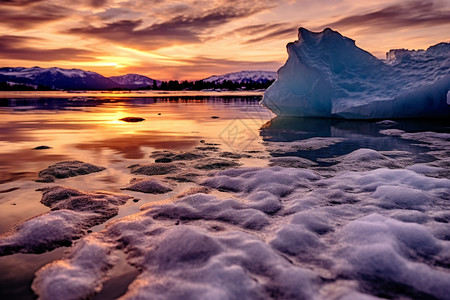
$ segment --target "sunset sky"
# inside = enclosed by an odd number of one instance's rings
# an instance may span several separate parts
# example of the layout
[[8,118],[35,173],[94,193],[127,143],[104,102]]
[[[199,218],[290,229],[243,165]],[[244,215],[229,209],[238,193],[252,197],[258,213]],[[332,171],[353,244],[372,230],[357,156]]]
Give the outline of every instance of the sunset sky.
[[211,75],[243,70],[277,70],[287,58],[285,43],[296,40],[298,26],[317,31],[330,27],[355,40],[358,46],[381,58],[391,48],[424,48],[443,41],[450,42],[450,1],[411,1],[373,0],[365,1],[343,0],[284,0],[278,1],[256,0],[192,0],[172,1],[150,0],[0,0],[0,66],[9,67],[47,67],[78,68],[98,72],[106,76],[138,73],[157,79],[200,79]]

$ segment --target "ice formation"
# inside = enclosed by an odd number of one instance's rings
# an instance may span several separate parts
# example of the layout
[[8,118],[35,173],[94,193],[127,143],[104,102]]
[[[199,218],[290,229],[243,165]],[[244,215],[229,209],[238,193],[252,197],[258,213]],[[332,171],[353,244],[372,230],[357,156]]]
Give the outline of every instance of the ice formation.
[[441,43],[433,46],[424,51],[392,50],[388,53],[386,60],[380,60],[356,46],[354,41],[328,28],[319,33],[312,32],[300,27],[298,41],[287,44],[289,57],[286,63],[278,72],[278,79],[265,92],[261,103],[278,115],[308,117],[331,117],[356,119],[436,117],[450,117],[450,43]]

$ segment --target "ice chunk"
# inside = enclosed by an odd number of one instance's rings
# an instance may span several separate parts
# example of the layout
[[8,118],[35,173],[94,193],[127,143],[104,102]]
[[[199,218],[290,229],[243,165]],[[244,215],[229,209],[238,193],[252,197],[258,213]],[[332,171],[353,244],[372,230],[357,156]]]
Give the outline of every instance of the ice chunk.
[[180,170],[180,168],[178,164],[168,163],[154,163],[150,164],[146,164],[140,165],[141,164],[133,165],[129,166],[128,168],[130,168],[132,174],[138,174],[151,176],[152,175],[163,175],[176,172]]
[[42,253],[57,247],[70,245],[72,240],[79,238],[85,234],[85,228],[84,224],[86,219],[94,217],[98,217],[98,215],[91,213],[83,213],[67,210],[59,210],[50,212],[31,219],[23,223],[18,225],[9,232],[0,237],[0,256],[21,252],[26,253]]
[[137,191],[139,192],[155,194],[163,194],[172,191],[170,187],[155,179],[137,178],[132,178],[129,185],[122,189],[127,190]]
[[72,251],[68,259],[70,263],[63,261],[56,261],[46,266],[38,271],[32,286],[33,290],[39,293],[41,299],[87,299],[100,290],[102,286],[102,281],[104,273],[111,267],[114,262],[114,257],[110,255],[110,246],[92,237],[87,237],[78,243]]
[[77,211],[93,212],[99,214],[98,218],[91,220],[91,226],[98,224],[109,218],[110,218],[117,214],[119,205],[123,205],[129,200],[134,198],[128,195],[100,191],[92,192],[85,192],[66,187],[55,186],[46,188],[40,189],[44,193],[40,203],[50,207],[52,210],[63,209],[67,209]]
[[278,72],[278,79],[265,92],[261,103],[278,115],[310,117],[334,117],[354,119],[433,117],[450,117],[449,93],[450,89],[450,43],[442,43],[431,47],[426,51],[403,51],[392,52],[388,62],[378,59],[355,45],[354,41],[328,28],[319,33],[311,32],[304,28],[299,28],[299,40],[287,45],[289,57],[286,63]]
[[40,171],[38,176],[39,176],[38,182],[53,182],[57,179],[79,176],[80,175],[84,175],[105,170],[106,168],[83,162],[79,161],[66,161],[60,162],[50,166],[46,169]]
[[56,186],[42,189],[43,193],[41,203],[51,208],[53,211],[33,218],[18,225],[9,232],[0,237],[0,256],[19,252],[30,253],[38,253],[48,251],[57,247],[66,245],[70,245],[72,240],[79,238],[85,234],[85,229],[101,223],[114,216],[118,213],[118,206],[124,204],[133,197],[127,195],[104,192],[84,192],[70,188]]

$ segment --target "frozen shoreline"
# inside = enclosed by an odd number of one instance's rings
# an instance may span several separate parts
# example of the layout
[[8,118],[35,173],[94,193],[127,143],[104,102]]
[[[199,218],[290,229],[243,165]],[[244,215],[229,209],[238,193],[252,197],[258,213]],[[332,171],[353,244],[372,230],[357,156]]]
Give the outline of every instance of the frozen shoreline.
[[[123,299],[132,299],[151,294],[164,300],[184,297],[229,299],[244,296],[249,298],[344,299],[379,296],[448,299],[450,274],[447,267],[450,262],[449,226],[450,216],[445,210],[450,199],[450,180],[442,178],[448,163],[447,150],[435,151],[436,161],[426,164],[416,164],[406,158],[401,160],[388,157],[397,154],[361,148],[347,155],[335,158],[333,167],[301,166],[294,159],[272,160],[272,167],[234,167],[241,157],[250,156],[237,153],[231,159],[216,149],[201,149],[190,152],[154,152],[153,161],[165,157],[175,159],[164,163],[151,163],[139,168],[146,178],[155,177],[147,170],[160,170],[163,165],[170,167],[167,172],[154,174],[176,178],[190,173],[197,188],[186,190],[162,205],[147,204],[141,207],[141,212],[111,222],[105,230],[82,237],[62,260],[51,263],[37,272],[32,289],[44,299],[62,298],[79,299],[101,292],[103,284],[119,256],[125,255],[126,261],[138,270],[138,274],[128,287]],[[317,150],[342,141],[331,138],[313,139],[307,145]],[[449,134],[436,134],[434,143],[439,148],[448,144]],[[149,193],[161,186],[152,181],[150,187],[142,186],[143,191]],[[161,193],[167,192],[176,179],[166,179],[166,186]],[[390,129],[383,133],[402,135],[401,131]],[[422,141],[425,135],[405,136]]]
[[[9,244],[9,252],[40,252],[60,246],[64,247],[41,254],[13,254],[0,257],[0,267],[27,266],[10,274],[19,278],[29,276],[21,287],[28,288],[33,280],[33,290],[44,298],[76,298],[98,294],[93,299],[110,299],[110,295],[127,299],[151,294],[160,298],[256,298],[339,299],[414,298],[446,299],[448,294],[450,222],[448,211],[450,198],[449,147],[448,123],[395,121],[365,122],[319,119],[276,118],[269,121],[257,118],[262,114],[260,106],[207,103],[208,107],[221,107],[213,112],[201,109],[202,122],[196,132],[189,126],[179,136],[187,141],[182,148],[171,148],[165,145],[174,145],[173,136],[161,133],[160,141],[169,138],[171,143],[155,148],[147,145],[149,137],[159,138],[154,131],[140,139],[140,132],[156,125],[184,121],[186,110],[195,110],[200,104],[184,103],[172,119],[167,116],[177,111],[174,103],[166,106],[153,102],[144,105],[140,102],[133,106],[133,116],[143,116],[146,120],[138,123],[114,122],[123,115],[103,115],[117,104],[108,103],[75,112],[52,114],[53,118],[74,120],[77,115],[85,125],[85,118],[94,114],[94,119],[105,118],[105,125],[99,132],[108,134],[107,128],[118,126],[104,142],[92,134],[92,126],[74,127],[80,134],[75,147],[65,141],[72,156],[64,156],[58,143],[41,142],[54,147],[35,151],[27,143],[28,153],[37,155],[54,154],[50,159],[32,167],[33,172],[25,178],[18,177],[2,184],[1,205],[11,213],[27,212],[18,220],[28,226],[19,226],[12,241],[22,242],[22,248]],[[242,148],[234,148],[222,129],[237,124],[253,129],[243,136]],[[0,283],[14,293],[13,278],[4,273]],[[122,131],[126,137],[131,129],[134,133],[127,143],[118,144]],[[234,119],[239,111],[243,117],[253,112],[254,118]],[[32,114],[29,110],[25,115],[18,111],[14,116],[24,118]],[[54,224],[58,230],[50,231],[44,224]],[[55,182],[36,182],[40,169],[43,180]],[[41,235],[28,234],[38,227]],[[125,105],[119,101],[117,105],[121,110]],[[41,132],[47,131],[45,123]]]

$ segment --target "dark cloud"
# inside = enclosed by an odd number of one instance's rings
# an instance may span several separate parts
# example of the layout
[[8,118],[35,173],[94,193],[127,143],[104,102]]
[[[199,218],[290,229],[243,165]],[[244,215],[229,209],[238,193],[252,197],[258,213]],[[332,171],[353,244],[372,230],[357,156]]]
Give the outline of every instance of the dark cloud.
[[261,36],[250,39],[244,42],[244,44],[249,44],[271,40],[273,39],[278,40],[282,39],[286,37],[295,37],[298,31],[297,27],[295,27],[291,25],[288,25],[284,26],[279,26],[279,28],[275,30],[273,30]]
[[43,0],[0,0],[0,5],[20,6],[28,5],[37,3],[45,1]]
[[408,27],[441,25],[450,24],[450,10],[446,10],[440,5],[431,1],[412,1],[404,3],[392,5],[379,10],[363,14],[355,15],[343,18],[333,23],[325,25],[324,27],[340,28],[347,27],[368,27],[374,30],[384,29],[403,28]]
[[245,36],[256,35],[269,31],[272,31],[280,28],[281,27],[285,27],[289,25],[289,23],[273,23],[269,24],[265,23],[263,24],[258,24],[241,27],[234,30],[228,33],[229,34],[237,34],[241,36]]
[[[84,27],[70,29],[68,33],[104,39],[122,44],[126,43],[131,44],[139,48],[152,49],[156,49],[177,44],[198,43],[204,40],[203,34],[207,31],[213,28],[227,23],[233,20],[249,16],[266,9],[267,5],[258,5],[242,7],[238,5],[236,6],[223,6],[200,13],[191,15],[187,14],[176,16],[164,22],[153,24],[147,27],[140,28],[143,24],[143,20],[123,20],[106,24],[101,27],[88,26]],[[243,1],[236,1],[240,3]]]
[[60,6],[45,4],[40,4],[18,8],[19,7],[11,7],[3,6],[4,2],[0,2],[0,24],[4,24],[10,27],[18,29],[23,29],[32,28],[38,25],[43,24],[54,21],[60,20],[70,16],[71,12],[70,10],[64,7]]
[[89,0],[91,6],[96,8],[104,6],[108,1],[109,0]]
[[62,60],[81,61],[92,60],[94,55],[99,55],[99,53],[81,49],[71,48],[45,49],[40,49],[29,45],[42,41],[42,40],[38,38],[5,35],[0,37],[0,58],[15,60],[42,61],[55,61]]

